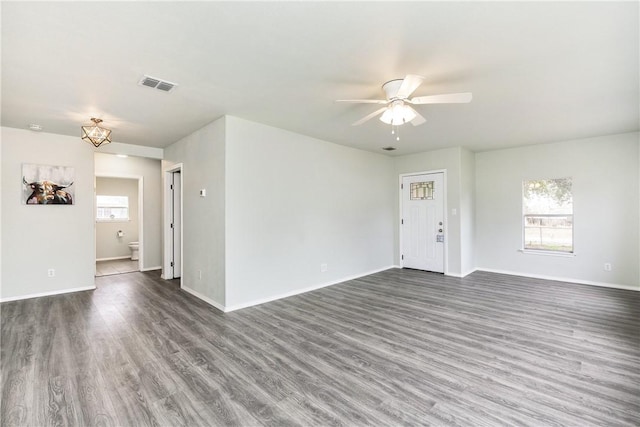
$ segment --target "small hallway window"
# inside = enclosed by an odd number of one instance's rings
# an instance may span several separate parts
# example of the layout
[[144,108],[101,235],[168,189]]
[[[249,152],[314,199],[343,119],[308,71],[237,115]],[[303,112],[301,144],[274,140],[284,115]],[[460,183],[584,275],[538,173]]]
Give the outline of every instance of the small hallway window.
[[96,204],[97,208],[96,219],[98,221],[129,221],[129,204],[127,196],[115,196],[97,195]]
[[523,249],[528,250],[533,250],[566,253],[573,253],[573,213],[572,182],[571,178],[528,180],[523,181]]

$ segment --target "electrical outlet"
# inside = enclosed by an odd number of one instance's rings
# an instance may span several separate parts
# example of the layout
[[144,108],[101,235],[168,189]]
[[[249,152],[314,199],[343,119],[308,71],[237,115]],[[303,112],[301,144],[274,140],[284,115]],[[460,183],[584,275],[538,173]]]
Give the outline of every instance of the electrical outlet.
[[48,277],[55,277],[55,269],[48,269],[47,272]]
[[321,264],[320,269],[321,272],[326,272],[328,269],[328,265],[326,263],[322,263],[324,264]]
[[604,266],[604,271],[612,271],[612,264],[610,263],[605,263]]

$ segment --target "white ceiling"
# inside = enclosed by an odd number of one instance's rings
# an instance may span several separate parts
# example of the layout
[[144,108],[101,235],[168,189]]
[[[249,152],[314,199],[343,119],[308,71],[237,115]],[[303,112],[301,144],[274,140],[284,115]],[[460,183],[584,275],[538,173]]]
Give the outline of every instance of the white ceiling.
[[[393,156],[459,145],[477,151],[639,130],[639,2],[420,2],[324,2],[318,3],[276,2],[2,2],[2,126],[25,128],[31,123],[41,124],[46,132],[80,136],[80,126],[96,116],[113,130],[114,141],[163,148],[223,115],[232,115],[333,142],[383,153],[381,146],[397,146]],[[402,125],[399,143],[390,135],[390,127],[375,119],[355,128],[351,123],[380,107],[375,105],[335,104],[335,98],[383,98],[382,82],[415,73],[427,77],[414,96],[473,91],[473,103],[417,106],[428,122],[420,126]],[[171,94],[136,85],[144,73],[180,84]]]

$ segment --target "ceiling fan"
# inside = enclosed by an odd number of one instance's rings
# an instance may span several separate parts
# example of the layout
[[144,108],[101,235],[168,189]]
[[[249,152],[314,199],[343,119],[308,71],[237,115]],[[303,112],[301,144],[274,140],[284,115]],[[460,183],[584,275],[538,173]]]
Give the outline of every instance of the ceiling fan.
[[357,126],[381,114],[380,120],[393,126],[398,126],[410,122],[414,127],[423,123],[427,120],[415,110],[411,105],[433,104],[456,103],[469,103],[472,99],[472,93],[457,93],[414,97],[410,99],[409,96],[420,86],[425,78],[417,75],[408,75],[403,79],[397,79],[389,81],[383,84],[382,88],[385,92],[386,96],[386,100],[363,99],[354,99],[338,100],[335,102],[382,104],[385,106],[355,122],[351,125]]

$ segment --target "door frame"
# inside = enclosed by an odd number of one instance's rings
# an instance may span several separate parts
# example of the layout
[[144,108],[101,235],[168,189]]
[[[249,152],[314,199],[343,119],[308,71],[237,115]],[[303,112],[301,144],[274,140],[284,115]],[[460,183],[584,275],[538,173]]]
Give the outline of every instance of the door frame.
[[[93,213],[92,211],[94,228],[94,259],[97,259],[97,232],[96,213],[97,205],[96,178],[111,178],[130,179],[138,181],[138,236],[139,248],[138,271],[144,271],[144,212],[143,208],[144,192],[144,177],[140,175],[136,175],[115,173],[106,173],[96,172],[94,175],[93,198]],[[94,261],[94,276],[98,272]]]
[[403,216],[403,193],[401,187],[403,182],[403,178],[411,176],[430,174],[442,173],[443,175],[444,199],[443,200],[444,232],[445,237],[444,242],[444,252],[443,256],[444,268],[444,275],[449,275],[448,260],[449,218],[448,214],[447,201],[448,188],[447,179],[447,169],[437,169],[428,171],[399,174],[398,184],[397,188],[399,192],[398,201],[399,199],[398,224],[398,234],[399,238],[398,255],[399,264],[400,268],[403,268],[404,264],[402,257],[403,253],[402,221],[401,220]]
[[[171,258],[173,251],[171,236],[172,231],[171,226],[172,198],[170,185],[172,181],[169,176],[175,172],[181,172],[180,187],[180,209],[181,213],[180,230],[180,277],[183,278],[184,264],[184,213],[184,168],[183,163],[177,163],[168,167],[163,170],[163,187],[164,191],[163,204],[163,265],[161,278],[168,280],[174,278],[173,269],[170,268]],[[183,282],[181,279],[181,287]],[[169,274],[170,270],[173,273]]]

